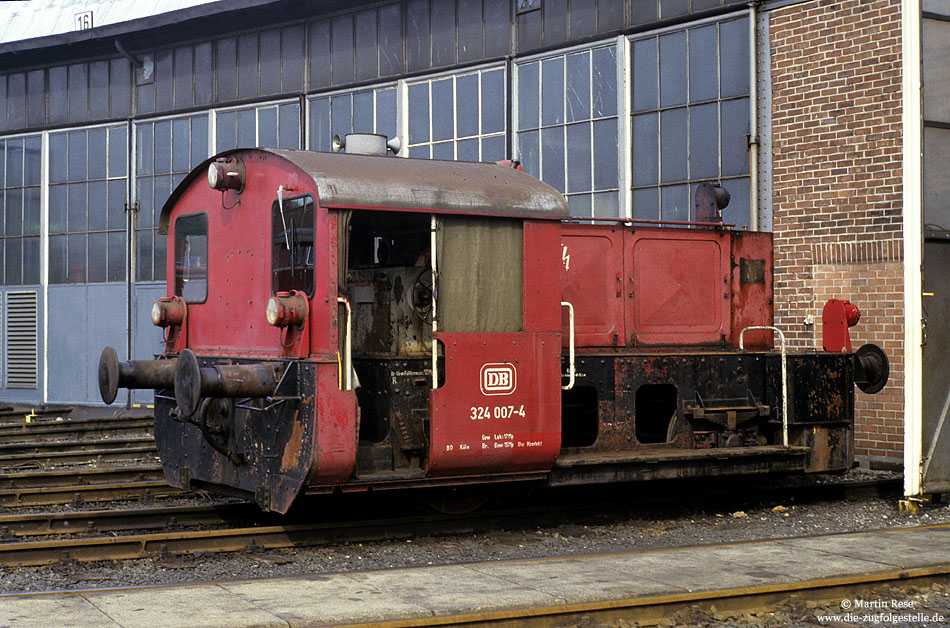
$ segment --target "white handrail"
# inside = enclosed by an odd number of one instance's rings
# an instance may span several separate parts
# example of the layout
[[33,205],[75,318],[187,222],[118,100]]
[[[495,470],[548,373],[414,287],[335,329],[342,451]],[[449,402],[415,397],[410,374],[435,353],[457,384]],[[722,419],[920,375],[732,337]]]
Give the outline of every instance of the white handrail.
[[343,366],[345,374],[344,379],[345,385],[344,390],[348,391],[352,390],[352,311],[350,301],[344,297],[338,297],[338,303],[345,304],[346,316],[346,321],[344,345]]
[[783,447],[788,447],[788,407],[787,384],[787,372],[786,341],[783,332],[778,328],[771,326],[751,326],[743,329],[740,333],[739,349],[744,351],[744,335],[747,331],[754,330],[768,330],[777,333],[781,342],[781,360],[782,382],[782,417],[783,439]]
[[569,316],[569,371],[568,375],[569,381],[566,386],[562,385],[562,390],[569,390],[573,388],[575,384],[575,328],[574,307],[570,302],[562,301],[560,306],[568,308]]

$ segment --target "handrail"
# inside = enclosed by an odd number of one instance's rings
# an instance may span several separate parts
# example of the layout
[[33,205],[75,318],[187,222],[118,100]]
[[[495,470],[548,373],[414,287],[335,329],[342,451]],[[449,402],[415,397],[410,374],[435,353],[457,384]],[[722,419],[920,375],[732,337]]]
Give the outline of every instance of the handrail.
[[343,361],[343,367],[345,374],[344,378],[345,386],[343,390],[349,391],[352,390],[352,375],[353,371],[352,362],[352,311],[350,301],[344,297],[340,296],[337,302],[344,304],[346,312],[346,320]]
[[744,351],[744,335],[747,331],[754,330],[767,330],[772,331],[778,334],[781,342],[781,360],[782,382],[782,416],[783,438],[783,447],[789,447],[788,436],[788,406],[787,383],[787,370],[786,341],[783,332],[778,328],[771,326],[751,326],[745,328],[740,332],[739,349]]
[[569,381],[566,386],[561,386],[562,390],[570,390],[574,387],[576,374],[575,367],[575,328],[574,307],[570,302],[562,301],[561,304],[562,307],[567,307],[569,312],[569,370],[568,375]]

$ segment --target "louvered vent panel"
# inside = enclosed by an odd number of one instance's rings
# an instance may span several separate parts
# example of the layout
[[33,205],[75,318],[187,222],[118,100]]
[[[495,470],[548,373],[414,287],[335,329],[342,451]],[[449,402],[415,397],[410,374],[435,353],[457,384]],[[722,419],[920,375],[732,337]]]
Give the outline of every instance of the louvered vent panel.
[[33,389],[37,388],[37,326],[38,321],[37,292],[11,292],[7,294],[6,365],[7,363],[6,384],[7,388],[20,388]]

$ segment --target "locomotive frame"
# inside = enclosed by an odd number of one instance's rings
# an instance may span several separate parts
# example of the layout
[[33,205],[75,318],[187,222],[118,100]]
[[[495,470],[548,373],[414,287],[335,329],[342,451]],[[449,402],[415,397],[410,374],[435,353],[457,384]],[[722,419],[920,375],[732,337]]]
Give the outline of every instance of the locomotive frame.
[[167,296],[155,304],[151,319],[166,330],[166,350],[154,360],[119,362],[113,349],[104,350],[99,367],[100,391],[109,404],[120,387],[155,389],[156,441],[169,483],[185,488],[204,487],[253,497],[264,510],[286,512],[301,493],[526,481],[565,485],[721,474],[847,470],[852,464],[853,386],[875,391],[887,380],[887,357],[872,344],[852,354],[847,329],[860,318],[855,305],[835,299],[826,306],[826,350],[789,353],[772,348],[771,235],[733,230],[714,221],[724,196],[708,185],[697,199],[710,222],[671,226],[572,220],[564,196],[516,168],[487,164],[396,159],[380,156],[240,148],[213,156],[184,179],[161,210],[160,232],[168,235]]

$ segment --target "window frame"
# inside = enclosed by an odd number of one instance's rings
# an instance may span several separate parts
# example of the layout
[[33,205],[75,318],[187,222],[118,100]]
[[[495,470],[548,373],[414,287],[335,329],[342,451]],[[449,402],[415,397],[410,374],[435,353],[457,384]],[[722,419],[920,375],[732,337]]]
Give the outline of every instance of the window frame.
[[[305,202],[301,207],[305,217],[308,203],[312,208],[313,220],[311,227],[313,234],[313,238],[311,242],[311,252],[309,257],[313,262],[310,268],[311,275],[308,286],[304,291],[309,299],[313,298],[316,288],[316,280],[317,276],[316,267],[316,229],[318,214],[318,207],[314,194],[307,193],[276,199],[272,202],[270,214],[271,219],[270,276],[270,291],[272,295],[288,290],[279,290],[277,285],[276,260],[277,234],[275,230],[277,226],[277,216],[279,204],[304,199],[309,199],[309,203]],[[281,232],[286,233],[286,224],[281,224]],[[290,288],[290,290],[300,291],[300,288]]]
[[[174,281],[174,294],[183,298],[188,305],[203,304],[208,300],[211,262],[210,249],[210,233],[208,212],[200,211],[178,216],[175,220],[174,227],[174,270],[175,274]],[[179,227],[182,220],[197,219],[203,219],[205,245],[204,264],[205,280],[203,297],[199,300],[193,300],[184,296],[184,279],[179,273],[179,242],[186,242],[185,238],[179,238],[180,234]],[[200,234],[185,234],[189,235],[202,235]],[[186,267],[182,266],[182,271]]]

